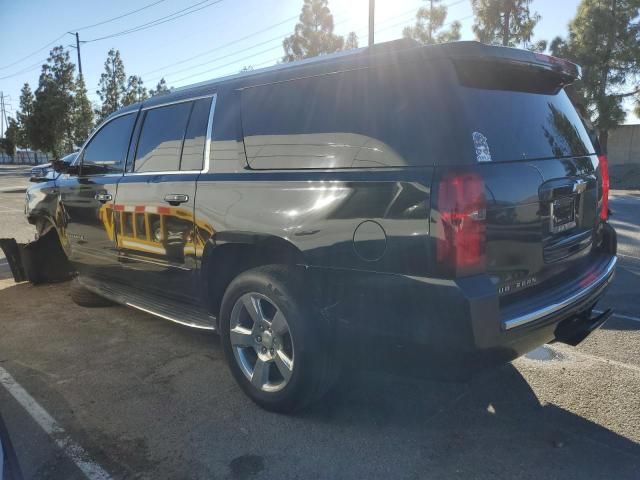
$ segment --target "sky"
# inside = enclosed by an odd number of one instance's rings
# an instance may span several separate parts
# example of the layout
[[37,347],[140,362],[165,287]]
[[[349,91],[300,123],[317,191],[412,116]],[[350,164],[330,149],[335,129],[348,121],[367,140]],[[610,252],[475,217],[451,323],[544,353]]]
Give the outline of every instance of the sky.
[[[81,42],[81,60],[90,100],[99,103],[96,91],[107,53],[112,48],[120,50],[127,75],[141,75],[146,88],[153,88],[162,76],[169,86],[176,87],[235,73],[247,66],[259,68],[275,64],[283,56],[282,39],[292,33],[300,12],[303,0],[48,0],[0,0],[3,27],[0,31],[0,89],[6,97],[8,115],[14,116],[19,104],[20,90],[25,81],[36,89],[41,65],[54,45],[75,45],[75,37],[65,32],[79,32]],[[416,9],[428,3],[424,0],[376,0],[375,43],[401,38],[403,28],[414,23]],[[542,17],[535,30],[534,40],[566,36],[568,23],[575,14],[579,0],[533,0],[532,6]],[[367,43],[368,0],[328,0],[334,17],[335,33],[343,35],[355,30],[362,46]],[[473,40],[471,2],[467,0],[444,0],[443,4],[449,6],[447,21],[459,20],[462,24],[462,40]],[[177,12],[181,17],[150,27],[146,24]],[[640,119],[629,113],[626,123],[640,123]],[[76,48],[69,48],[73,63],[77,63]],[[130,29],[140,26],[138,31],[126,33]]]

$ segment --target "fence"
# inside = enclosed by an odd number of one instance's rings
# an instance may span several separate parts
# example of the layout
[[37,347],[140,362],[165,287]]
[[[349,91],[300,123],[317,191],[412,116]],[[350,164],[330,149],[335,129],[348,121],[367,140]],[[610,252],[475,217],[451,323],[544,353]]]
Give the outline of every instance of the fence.
[[622,125],[610,132],[608,142],[608,158],[611,165],[640,165],[640,125]]
[[49,154],[41,152],[29,151],[17,151],[14,156],[10,156],[4,153],[0,153],[0,164],[18,164],[35,165],[49,162],[51,158]]

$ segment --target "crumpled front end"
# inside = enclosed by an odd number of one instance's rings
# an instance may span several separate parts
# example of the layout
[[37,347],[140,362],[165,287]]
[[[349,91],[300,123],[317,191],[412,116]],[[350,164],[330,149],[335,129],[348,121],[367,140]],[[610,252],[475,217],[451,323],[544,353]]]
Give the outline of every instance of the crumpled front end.
[[34,284],[51,283],[68,280],[74,275],[74,271],[61,246],[55,229],[51,229],[36,240],[28,243],[19,243],[13,238],[0,239],[0,245],[5,255],[15,282],[21,282],[28,281]]

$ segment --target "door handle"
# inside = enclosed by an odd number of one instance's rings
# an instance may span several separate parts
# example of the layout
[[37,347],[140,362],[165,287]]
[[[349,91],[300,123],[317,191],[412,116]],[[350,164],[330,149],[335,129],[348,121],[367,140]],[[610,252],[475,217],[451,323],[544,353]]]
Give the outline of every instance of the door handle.
[[173,206],[177,206],[182,203],[188,202],[189,198],[189,196],[185,194],[168,194],[164,197],[164,201],[168,203]]
[[97,193],[94,198],[99,201],[103,203],[107,202],[112,200],[112,195],[107,193]]

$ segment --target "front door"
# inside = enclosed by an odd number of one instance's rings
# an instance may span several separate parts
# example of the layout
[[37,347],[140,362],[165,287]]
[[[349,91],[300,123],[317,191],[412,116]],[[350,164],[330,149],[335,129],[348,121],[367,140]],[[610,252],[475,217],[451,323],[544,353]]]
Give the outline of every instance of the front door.
[[90,139],[78,157],[79,175],[62,175],[56,180],[59,188],[64,230],[63,234],[66,239],[69,257],[81,274],[97,277],[110,277],[117,276],[118,264],[113,225],[112,209],[119,181],[122,177],[131,135],[136,118],[137,111],[113,118],[103,125]]
[[203,165],[204,150],[211,98],[206,98],[143,109],[133,161],[119,184],[114,207],[114,224],[123,278],[135,289],[149,292],[173,300],[189,302],[198,299],[196,255],[200,250],[195,232],[194,215],[196,183]]

